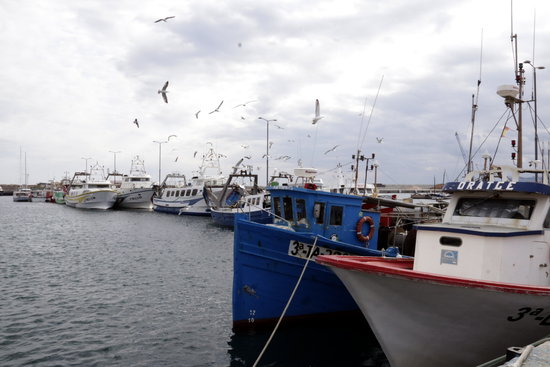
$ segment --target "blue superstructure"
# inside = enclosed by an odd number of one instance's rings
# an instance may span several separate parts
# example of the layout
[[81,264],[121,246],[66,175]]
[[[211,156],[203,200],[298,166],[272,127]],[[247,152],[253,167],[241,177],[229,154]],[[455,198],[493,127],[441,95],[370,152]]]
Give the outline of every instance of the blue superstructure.
[[[387,241],[390,230],[386,225],[380,232],[381,213],[379,204],[374,200],[359,196],[325,192],[298,187],[270,188],[273,222],[268,224],[256,223],[239,214],[235,221],[234,244],[233,323],[235,329],[244,329],[272,323],[280,316],[300,275],[312,247],[316,245],[313,255],[324,254],[343,254],[377,256],[394,256],[399,252],[393,247],[388,249]],[[337,277],[323,266],[310,261],[292,302],[286,313],[285,319],[295,320],[337,313],[358,311],[357,306]],[[386,204],[401,205],[396,202],[385,200]],[[373,206],[377,209],[366,209]]]

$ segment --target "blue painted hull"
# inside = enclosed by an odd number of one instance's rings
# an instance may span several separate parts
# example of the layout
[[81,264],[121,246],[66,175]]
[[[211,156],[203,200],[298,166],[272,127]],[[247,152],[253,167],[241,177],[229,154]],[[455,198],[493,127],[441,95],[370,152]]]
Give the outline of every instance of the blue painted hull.
[[[307,260],[289,255],[289,247],[292,240],[308,244],[314,244],[314,234],[305,232],[295,232],[285,229],[255,223],[238,218],[235,223],[234,246],[233,311],[233,324],[235,329],[244,329],[273,323],[278,319],[288,301]],[[333,313],[358,312],[358,306],[335,274],[325,267],[310,261],[295,296],[286,313],[285,319],[310,318],[315,315],[322,316]],[[355,255],[380,256],[381,251],[335,241],[319,236],[316,245],[326,248]]]
[[[214,222],[219,225],[232,228],[234,227],[235,216],[235,212],[222,211],[218,211],[212,210],[210,213]],[[258,223],[268,223],[272,221],[272,218],[268,211],[262,210],[258,211],[252,211],[249,213],[243,213],[250,221]]]

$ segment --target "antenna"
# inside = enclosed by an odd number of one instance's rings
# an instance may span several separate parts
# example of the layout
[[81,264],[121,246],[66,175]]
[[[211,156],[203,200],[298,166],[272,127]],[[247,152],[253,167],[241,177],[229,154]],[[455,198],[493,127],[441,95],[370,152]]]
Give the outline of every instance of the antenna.
[[476,92],[475,96],[472,94],[472,101],[471,124],[471,131],[469,149],[467,164],[467,173],[469,173],[473,170],[472,163],[472,155],[473,135],[475,122],[475,118],[476,112],[478,108],[479,90],[481,82],[482,65],[483,47],[483,29],[482,27],[481,32],[480,58],[479,77],[477,83]]

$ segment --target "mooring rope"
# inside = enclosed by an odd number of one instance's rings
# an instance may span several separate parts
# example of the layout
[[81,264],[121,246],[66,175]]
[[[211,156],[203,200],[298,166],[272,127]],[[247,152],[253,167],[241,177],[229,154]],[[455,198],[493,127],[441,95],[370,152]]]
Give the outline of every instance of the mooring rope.
[[306,269],[313,255],[315,249],[318,236],[315,236],[315,240],[311,249],[308,257],[305,263],[299,278],[287,303],[280,317],[279,318],[277,323],[269,338],[257,359],[253,365],[253,367],[256,367],[265,352],[276,332],[290,304],[302,279]]

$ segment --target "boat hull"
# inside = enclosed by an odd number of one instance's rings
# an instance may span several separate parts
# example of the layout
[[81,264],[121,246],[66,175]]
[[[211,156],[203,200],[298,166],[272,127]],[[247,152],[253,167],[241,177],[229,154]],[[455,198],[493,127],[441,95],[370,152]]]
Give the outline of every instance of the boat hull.
[[149,210],[153,208],[152,199],[156,191],[152,188],[147,189],[123,189],[119,190],[115,204],[115,208],[126,209],[144,209]]
[[256,210],[248,212],[237,209],[233,210],[232,209],[226,210],[222,209],[222,210],[211,209],[210,213],[214,222],[219,225],[226,227],[233,228],[236,214],[243,213],[247,217],[248,220],[258,223],[268,223],[272,221],[272,217],[268,211],[264,210]]
[[112,190],[98,190],[96,191],[89,191],[85,193],[79,194],[74,194],[74,195],[70,193],[65,196],[65,204],[70,207],[80,208],[85,209],[95,209],[106,210],[112,208],[115,204],[117,195],[116,191]]
[[[273,325],[281,315],[300,276],[306,262],[302,251],[302,258],[290,255],[294,250],[296,245],[303,244],[305,248],[314,243],[314,235],[308,232],[296,232],[270,225],[268,231],[265,224],[260,224],[241,219],[242,214],[236,218],[234,238],[234,266],[232,306],[233,312],[233,330],[244,330]],[[310,261],[296,293],[285,315],[285,320],[292,322],[344,313],[359,313],[358,306],[338,278],[326,268]],[[379,251],[334,241],[320,236],[315,244],[336,253],[349,253],[375,256]]]
[[32,198],[29,196],[13,196],[13,201],[16,202],[32,202]]
[[203,198],[192,200],[181,201],[177,201],[163,200],[159,198],[153,198],[153,210],[159,212],[171,214],[181,215],[204,216],[210,216],[210,209],[207,205]]
[[499,356],[511,345],[524,346],[550,334],[550,289],[546,287],[535,287],[459,279],[412,271],[412,261],[360,259],[351,260],[341,257],[342,261],[334,261],[338,256],[317,258],[319,262],[329,266],[343,282],[361,309],[382,347],[392,367],[440,366],[474,366]]

